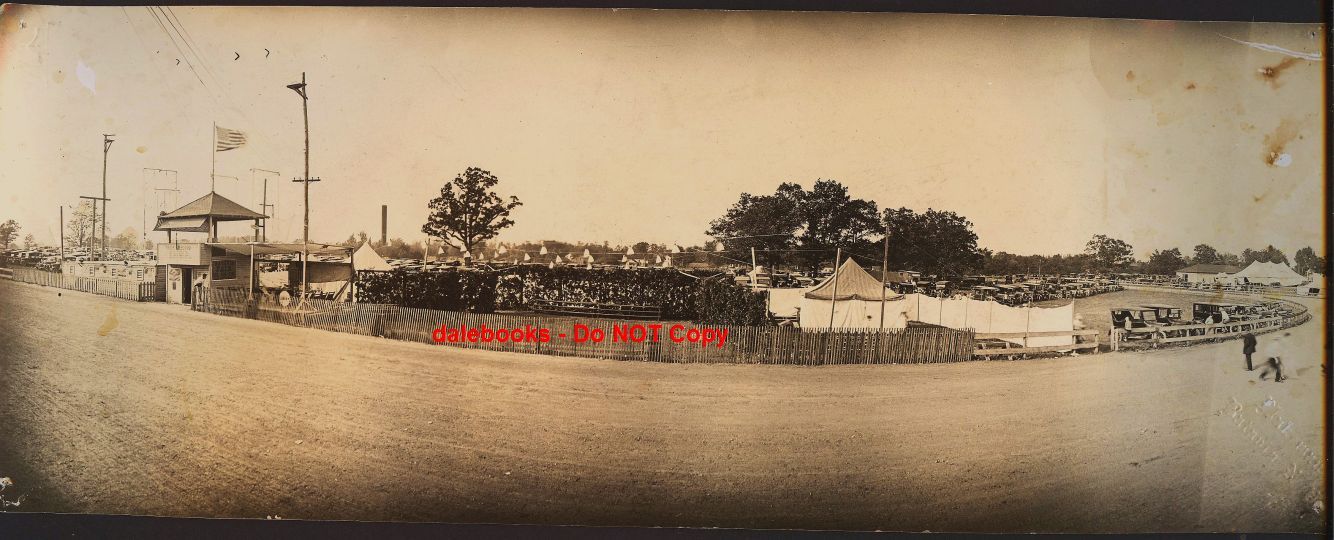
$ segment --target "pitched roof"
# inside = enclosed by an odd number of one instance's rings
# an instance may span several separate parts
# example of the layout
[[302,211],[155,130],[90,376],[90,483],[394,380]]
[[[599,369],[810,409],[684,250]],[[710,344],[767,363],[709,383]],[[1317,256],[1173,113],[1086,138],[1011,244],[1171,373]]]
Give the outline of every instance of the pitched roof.
[[384,271],[393,270],[393,267],[372,248],[368,240],[360,246],[353,254],[351,260],[356,270],[367,270]]
[[158,217],[163,218],[196,217],[212,217],[217,221],[229,221],[267,218],[267,216],[248,209],[214,192],[211,192],[173,211]]
[[1239,267],[1230,265],[1214,264],[1197,264],[1176,271],[1179,273],[1196,273],[1219,274],[1219,273],[1232,274],[1243,270]]
[[[879,302],[883,297],[895,296],[887,291],[880,281],[870,275],[850,257],[839,268],[835,275],[829,277],[806,292],[804,297],[809,299],[826,300],[834,299],[840,301],[854,299]],[[834,290],[837,283],[837,298]]]

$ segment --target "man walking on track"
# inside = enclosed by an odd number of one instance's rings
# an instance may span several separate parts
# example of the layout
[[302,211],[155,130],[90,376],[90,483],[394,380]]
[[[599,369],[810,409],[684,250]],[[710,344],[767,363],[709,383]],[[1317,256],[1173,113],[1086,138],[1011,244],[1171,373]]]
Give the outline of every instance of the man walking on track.
[[1243,353],[1245,357],[1247,371],[1254,371],[1252,360],[1252,355],[1256,352],[1257,340],[1253,333],[1248,332],[1243,335]]
[[1282,336],[1270,343],[1265,355],[1268,359],[1267,364],[1262,371],[1259,378],[1266,381],[1269,372],[1273,371],[1275,374],[1275,382],[1282,382],[1287,378],[1283,376],[1282,369],[1282,358],[1286,352],[1286,341],[1290,334],[1289,332],[1285,332]]

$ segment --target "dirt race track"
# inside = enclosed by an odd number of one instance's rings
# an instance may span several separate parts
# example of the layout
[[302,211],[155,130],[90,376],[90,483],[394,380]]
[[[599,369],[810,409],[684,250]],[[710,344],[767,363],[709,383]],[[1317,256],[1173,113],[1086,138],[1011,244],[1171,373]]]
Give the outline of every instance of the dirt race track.
[[1301,348],[1285,361],[1291,380],[1279,385],[1244,371],[1238,341],[1181,349],[1035,360],[931,365],[794,367],[790,366],[665,365],[468,351],[309,330],[190,312],[181,306],[136,303],[0,280],[0,474],[14,480],[5,497],[25,496],[21,510],[195,516],[447,521],[960,531],[1319,531],[1328,508],[1313,509],[1324,494],[1322,316],[1292,331]]

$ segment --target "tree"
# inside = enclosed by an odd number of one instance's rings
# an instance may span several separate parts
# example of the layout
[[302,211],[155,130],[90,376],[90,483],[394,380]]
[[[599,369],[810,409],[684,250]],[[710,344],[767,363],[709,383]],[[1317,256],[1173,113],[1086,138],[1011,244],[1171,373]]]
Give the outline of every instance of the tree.
[[[135,249],[139,244],[138,239],[140,235],[134,227],[128,227],[112,239],[109,240],[109,246],[118,249]],[[248,241],[251,239],[247,238],[241,241]]]
[[90,202],[85,200],[79,203],[70,214],[66,222],[66,241],[73,247],[91,247],[94,233],[93,208]]
[[1191,261],[1195,264],[1222,264],[1219,252],[1214,248],[1206,244],[1199,244],[1194,247],[1194,255]]
[[1122,240],[1109,237],[1098,233],[1086,245],[1085,253],[1093,257],[1095,263],[1100,270],[1108,270],[1122,268],[1133,262],[1133,249],[1131,245]]
[[742,251],[757,250],[757,260],[772,267],[784,260],[787,251],[796,246],[795,234],[800,226],[798,209],[800,188],[784,190],[781,186],[774,195],[757,196],[742,192],[738,201],[723,216],[712,221],[706,234],[725,241],[726,247]]
[[797,198],[800,229],[796,237],[797,244],[802,250],[797,257],[807,268],[814,268],[824,264],[838,247],[855,252],[870,253],[878,252],[871,238],[883,232],[883,226],[877,204],[873,201],[851,198],[846,187],[836,180],[817,180],[811,191],[801,192],[798,184],[785,184],[780,186],[778,194]]
[[10,219],[0,224],[0,249],[9,249],[11,245],[18,236],[21,227],[14,219]]
[[340,245],[348,247],[359,247],[369,239],[368,235],[364,230],[349,236],[347,240],[343,241]]
[[[885,209],[883,219],[890,234],[889,263],[891,268],[916,270],[925,274],[941,276],[959,276],[982,268],[986,258],[977,246],[977,235],[972,229],[973,224],[965,218],[953,212],[930,209],[920,214],[908,208]],[[1009,256],[1010,270],[1023,264],[1014,256]]]
[[1287,256],[1280,250],[1271,245],[1262,250],[1253,250],[1248,248],[1244,250],[1241,257],[1243,266],[1256,262],[1287,263]]
[[29,250],[36,248],[38,245],[35,238],[32,234],[28,234],[24,237],[23,244],[24,249]]
[[1218,258],[1218,264],[1233,266],[1241,266],[1242,264],[1241,256],[1231,253],[1219,253]]
[[1300,274],[1305,275],[1311,272],[1324,273],[1327,262],[1325,258],[1316,256],[1312,247],[1306,247],[1297,251],[1294,257],[1295,271]]
[[1179,249],[1174,248],[1169,250],[1155,250],[1151,255],[1145,267],[1145,273],[1161,275],[1175,275],[1175,272],[1185,267],[1189,264]]
[[752,248],[757,249],[757,259],[771,266],[783,262],[796,263],[808,268],[817,267],[827,262],[832,264],[832,256],[838,247],[869,252],[870,237],[881,230],[876,202],[850,198],[847,187],[834,180],[819,179],[809,192],[797,183],[781,183],[773,195],[757,196],[744,193],[725,215],[712,221],[706,234],[712,236],[729,250],[745,252]]
[[464,250],[470,251],[479,242],[493,238],[503,229],[511,226],[515,223],[508,217],[511,211],[522,204],[517,197],[511,196],[508,202],[504,201],[492,190],[498,182],[498,178],[488,171],[474,167],[470,167],[452,181],[441,187],[440,196],[430,201],[429,208],[431,212],[421,232]]

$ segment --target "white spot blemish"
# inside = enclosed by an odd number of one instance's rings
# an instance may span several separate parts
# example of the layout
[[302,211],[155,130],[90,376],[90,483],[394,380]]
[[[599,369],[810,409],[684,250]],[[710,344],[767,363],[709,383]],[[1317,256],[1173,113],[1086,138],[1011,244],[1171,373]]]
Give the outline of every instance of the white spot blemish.
[[96,76],[94,70],[85,65],[81,60],[79,60],[76,69],[76,75],[81,84],[87,88],[95,94],[96,92],[95,84]]
[[1251,42],[1239,40],[1219,34],[1222,37],[1231,41],[1242,44],[1261,50],[1285,55],[1310,61],[1319,61],[1323,59],[1323,55],[1319,52],[1313,53],[1307,53],[1295,51],[1274,45],[1262,43]]
[[1292,158],[1290,154],[1284,153],[1278,156],[1274,161],[1274,165],[1281,167],[1285,167],[1289,166],[1292,162]]

